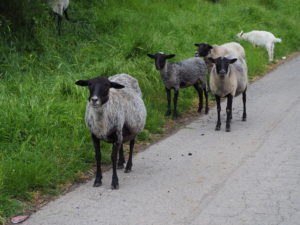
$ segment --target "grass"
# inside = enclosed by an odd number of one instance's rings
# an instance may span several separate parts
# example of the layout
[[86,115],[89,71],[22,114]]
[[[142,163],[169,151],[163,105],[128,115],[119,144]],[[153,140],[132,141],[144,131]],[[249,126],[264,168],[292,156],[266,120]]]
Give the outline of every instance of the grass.
[[[94,162],[94,154],[88,131],[84,123],[84,113],[88,90],[73,85],[76,80],[94,77],[99,75],[108,76],[120,73],[129,73],[138,79],[143,92],[148,114],[145,131],[138,137],[139,141],[150,141],[151,135],[163,132],[162,127],[167,120],[164,116],[166,108],[166,99],[163,85],[151,59],[146,54],[160,51],[177,54],[174,61],[181,60],[193,56],[195,50],[194,43],[204,42],[220,44],[235,40],[235,36],[240,30],[249,31],[254,29],[270,31],[283,40],[282,44],[276,44],[275,55],[277,59],[299,49],[300,39],[300,0],[229,0],[222,0],[217,4],[204,0],[185,1],[181,0],[167,0],[163,1],[151,0],[91,0],[87,1],[72,1],[69,16],[79,21],[75,23],[63,22],[62,36],[57,36],[53,22],[47,15],[42,19],[37,20],[30,39],[21,37],[25,30],[13,30],[8,23],[3,23],[0,29],[0,156],[0,224],[9,216],[20,213],[29,207],[35,193],[40,192],[46,194],[59,192],[58,185],[77,180],[81,173],[90,169]],[[264,49],[254,47],[246,42],[241,42],[246,51],[250,78],[265,71],[268,57]],[[197,93],[191,87],[180,92],[178,107],[180,113],[184,114],[191,106]],[[110,145],[103,143],[103,162],[110,162]]]

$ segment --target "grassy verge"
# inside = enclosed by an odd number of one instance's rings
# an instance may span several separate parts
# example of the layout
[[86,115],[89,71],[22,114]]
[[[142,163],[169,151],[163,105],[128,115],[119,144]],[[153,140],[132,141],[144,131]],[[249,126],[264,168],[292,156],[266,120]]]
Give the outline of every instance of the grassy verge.
[[[151,135],[164,132],[162,126],[168,121],[164,116],[166,105],[164,88],[151,60],[145,54],[161,51],[177,54],[174,60],[181,60],[193,56],[195,50],[194,43],[203,42],[220,44],[235,40],[235,34],[242,30],[247,31],[255,29],[270,31],[282,39],[283,43],[275,45],[275,59],[300,49],[300,0],[222,0],[217,4],[204,0],[185,1],[181,0],[167,0],[163,1],[151,0],[102,0],[72,1],[69,15],[78,21],[74,23],[63,22],[62,36],[57,36],[52,20],[46,16],[35,24],[31,38],[22,38],[26,30],[12,31],[6,23],[1,23],[0,50],[0,225],[3,218],[22,212],[37,193],[51,194],[59,192],[58,185],[77,180],[81,173],[88,170],[94,162],[94,155],[88,132],[84,124],[84,113],[87,94],[87,90],[74,85],[74,81],[101,75],[108,76],[120,73],[132,74],[138,79],[143,92],[148,114],[146,129],[139,137],[139,141],[149,141]],[[246,42],[241,42],[246,51],[250,78],[265,71],[268,57],[264,49],[254,47]],[[191,87],[180,92],[178,107],[181,114],[187,111],[191,106],[196,93]],[[110,146],[103,143],[103,161],[109,162]]]

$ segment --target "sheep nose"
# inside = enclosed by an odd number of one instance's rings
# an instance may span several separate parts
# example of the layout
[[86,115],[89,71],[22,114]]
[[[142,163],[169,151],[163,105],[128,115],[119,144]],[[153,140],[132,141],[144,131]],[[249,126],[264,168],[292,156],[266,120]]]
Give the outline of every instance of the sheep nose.
[[220,72],[219,72],[221,75],[225,75],[226,73],[226,71],[224,70],[220,70]]
[[195,53],[195,57],[199,57],[199,52],[196,51]]
[[96,104],[97,100],[98,102],[98,97],[95,96],[91,98],[92,103],[95,104]]

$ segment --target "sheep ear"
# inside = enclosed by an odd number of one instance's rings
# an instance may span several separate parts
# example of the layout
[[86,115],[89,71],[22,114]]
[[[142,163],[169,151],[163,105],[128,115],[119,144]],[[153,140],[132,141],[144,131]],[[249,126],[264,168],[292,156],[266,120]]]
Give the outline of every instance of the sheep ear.
[[89,80],[79,80],[75,82],[76,85],[83,86],[89,86],[90,84]]
[[207,44],[209,50],[213,48],[211,45]]
[[231,64],[235,63],[237,60],[237,58],[233,58],[235,59],[230,59],[229,62]]
[[151,54],[147,54],[147,56],[153,59],[155,59],[155,56]]
[[201,45],[199,44],[193,44],[197,47],[199,47]]
[[171,55],[166,55],[166,59],[168,59],[172,58],[176,56],[175,54],[169,54]]
[[122,85],[118,83],[114,82],[110,82],[111,86],[111,88],[120,89],[124,88],[125,86]]
[[215,63],[215,59],[214,59],[211,57],[209,57],[208,60],[209,62],[214,63]]

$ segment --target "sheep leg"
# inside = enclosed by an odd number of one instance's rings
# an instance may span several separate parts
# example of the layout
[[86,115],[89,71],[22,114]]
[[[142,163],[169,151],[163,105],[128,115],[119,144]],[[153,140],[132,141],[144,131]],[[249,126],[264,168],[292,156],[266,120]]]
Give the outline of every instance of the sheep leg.
[[61,35],[61,26],[62,18],[59,14],[57,17],[57,25],[58,35]]
[[123,144],[122,144],[119,150],[119,158],[118,162],[117,169],[123,169],[124,167],[125,159],[124,157]]
[[194,85],[194,87],[198,93],[199,99],[198,112],[201,113],[203,106],[203,92],[202,88],[199,87],[199,83],[197,81]]
[[94,146],[95,151],[96,165],[96,176],[93,187],[94,186],[95,187],[101,186],[102,182],[102,178],[101,163],[101,157],[100,144],[100,140],[93,134],[91,134]]
[[64,10],[64,13],[66,20],[70,21],[70,19],[67,12],[68,9]]
[[208,101],[208,92],[207,88],[204,88],[204,92],[206,104],[205,107],[205,114],[208,114],[209,110]]
[[170,116],[171,114],[171,90],[167,88],[166,87],[167,97],[167,103],[168,101],[167,112],[166,111],[165,116]]
[[176,119],[178,117],[177,108],[177,103],[179,91],[177,90],[175,90],[174,95],[174,108],[173,115],[173,119]]
[[218,131],[219,131],[221,126],[220,113],[221,109],[220,98],[219,96],[215,95],[215,97],[217,105],[218,118],[215,130]]
[[135,142],[135,139],[134,139],[130,141],[130,148],[129,157],[127,162],[126,167],[124,172],[127,173],[131,172],[132,164],[132,160],[133,150]]
[[117,155],[118,151],[121,147],[122,144],[116,143],[114,143],[113,146],[112,151],[111,158],[113,169],[112,181],[111,186],[112,189],[118,189],[119,187],[117,172]]
[[243,114],[242,121],[246,121],[247,117],[246,110],[246,89],[243,93]]
[[230,132],[230,126],[232,115],[232,103],[233,97],[230,93],[228,96],[227,94],[227,104],[226,111],[227,115],[226,124],[226,132]]
[[51,10],[49,10],[49,13],[55,24],[56,14],[57,13],[55,13]]

